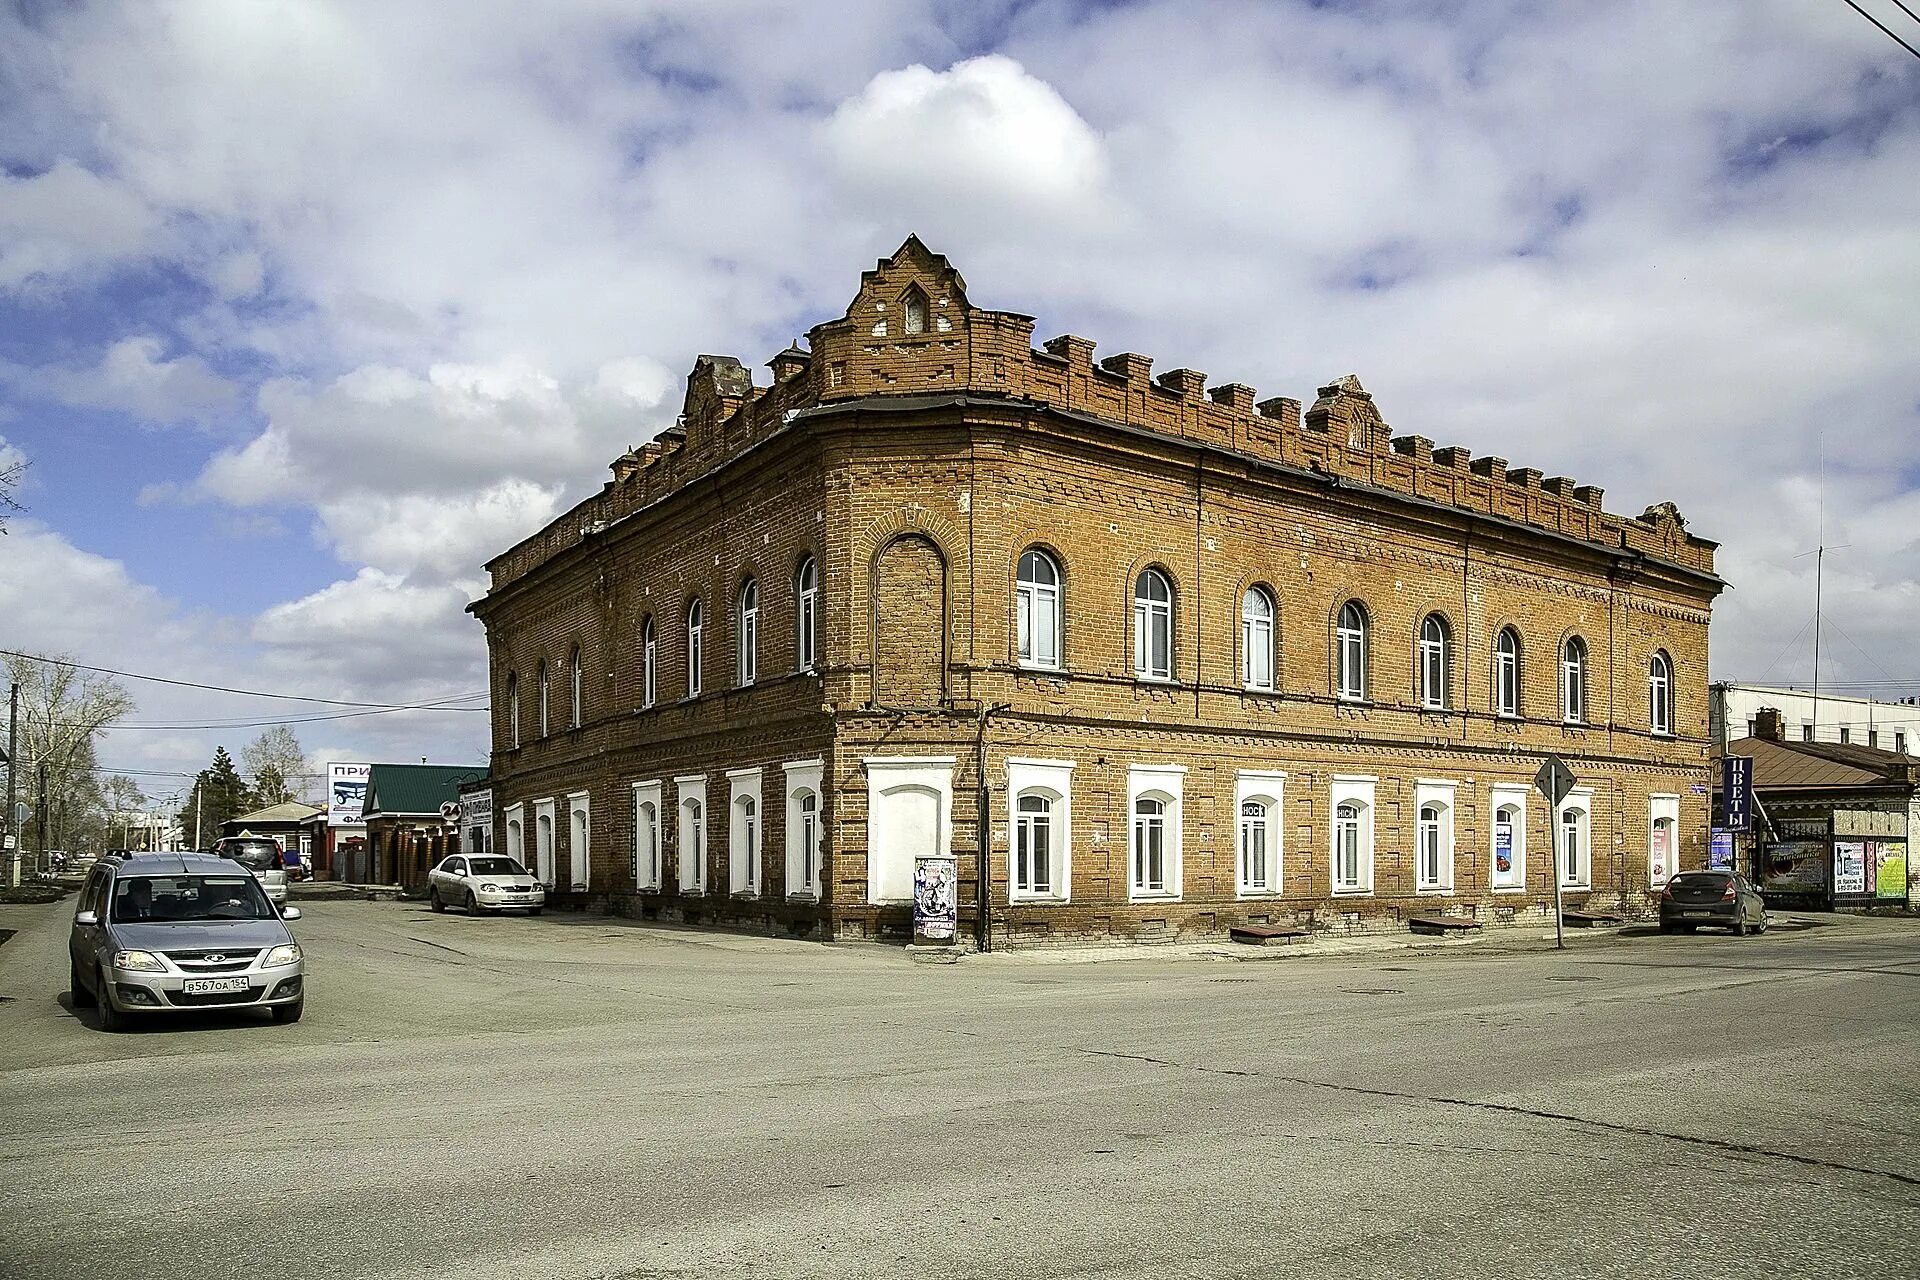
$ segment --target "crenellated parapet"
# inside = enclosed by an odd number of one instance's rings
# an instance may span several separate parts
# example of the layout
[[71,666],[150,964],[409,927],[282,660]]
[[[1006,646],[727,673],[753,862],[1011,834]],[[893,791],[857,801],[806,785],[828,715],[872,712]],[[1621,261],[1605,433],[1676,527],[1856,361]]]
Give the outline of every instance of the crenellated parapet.
[[612,461],[612,480],[599,493],[489,565],[497,587],[579,540],[589,532],[653,503],[784,428],[795,411],[869,397],[962,394],[1024,402],[1198,443],[1255,460],[1324,476],[1329,484],[1363,485],[1514,522],[1606,547],[1648,555],[1711,574],[1716,543],[1695,537],[1670,502],[1631,518],[1604,511],[1602,488],[1415,435],[1395,435],[1357,376],[1349,374],[1320,387],[1310,405],[1282,396],[1263,399],[1244,382],[1209,385],[1206,374],[1183,367],[1154,374],[1152,357],[1127,351],[1098,358],[1093,340],[1066,333],[1035,346],[1033,317],[972,306],[965,281],[949,261],[910,235],[895,253],[864,273],[843,317],[819,324],[768,361],[771,385],[758,385],[738,357],[703,354],[696,358],[676,425]]

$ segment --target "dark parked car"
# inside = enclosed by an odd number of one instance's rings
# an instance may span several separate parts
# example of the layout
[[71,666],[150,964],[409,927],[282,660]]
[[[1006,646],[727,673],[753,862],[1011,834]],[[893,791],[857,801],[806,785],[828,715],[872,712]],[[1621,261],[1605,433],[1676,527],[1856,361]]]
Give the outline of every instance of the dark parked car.
[[1765,904],[1758,890],[1744,877],[1729,870],[1682,871],[1671,878],[1659,900],[1659,929],[1665,934],[1677,930],[1690,932],[1700,924],[1728,928],[1737,936],[1766,931],[1769,922]]

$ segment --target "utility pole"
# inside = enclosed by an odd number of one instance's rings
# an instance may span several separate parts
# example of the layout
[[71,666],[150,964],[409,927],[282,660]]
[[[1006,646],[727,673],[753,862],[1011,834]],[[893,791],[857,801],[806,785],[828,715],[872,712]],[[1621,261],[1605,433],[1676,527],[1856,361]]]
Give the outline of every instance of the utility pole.
[[6,750],[8,771],[4,814],[0,814],[0,830],[4,830],[9,847],[4,850],[6,857],[0,868],[0,882],[16,885],[19,881],[19,868],[22,855],[18,830],[19,824],[15,816],[18,768],[17,739],[18,704],[19,685],[15,681],[11,685],[8,736]]
[[203,847],[201,842],[202,826],[202,808],[204,787],[196,781],[194,790],[195,800],[195,831],[194,848],[197,850]]
[[43,758],[38,764],[37,772],[39,799],[36,815],[37,833],[36,870],[47,870],[47,824],[48,792],[48,766]]

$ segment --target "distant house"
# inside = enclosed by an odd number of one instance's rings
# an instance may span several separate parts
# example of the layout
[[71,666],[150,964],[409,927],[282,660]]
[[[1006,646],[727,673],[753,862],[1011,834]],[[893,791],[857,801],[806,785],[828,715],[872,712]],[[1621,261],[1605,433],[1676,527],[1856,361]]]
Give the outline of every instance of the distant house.
[[410,887],[423,886],[428,869],[441,857],[457,849],[462,785],[480,781],[488,775],[486,766],[375,764],[371,766],[363,808],[370,862],[369,879],[376,883],[396,883]]
[[313,848],[310,821],[325,812],[318,807],[294,801],[289,801],[237,816],[222,823],[219,831],[222,836],[248,835],[272,838],[281,848],[289,863],[309,861]]
[[[1761,811],[1751,866],[1757,883],[1770,903],[1799,908],[1854,910],[1908,905],[1918,896],[1909,852],[1911,836],[1920,829],[1920,761],[1904,753],[1850,743],[1792,740],[1778,708],[1760,708],[1754,718],[1755,735],[1728,743],[1726,754],[1753,758],[1753,786]],[[1715,813],[1722,812],[1716,791]]]

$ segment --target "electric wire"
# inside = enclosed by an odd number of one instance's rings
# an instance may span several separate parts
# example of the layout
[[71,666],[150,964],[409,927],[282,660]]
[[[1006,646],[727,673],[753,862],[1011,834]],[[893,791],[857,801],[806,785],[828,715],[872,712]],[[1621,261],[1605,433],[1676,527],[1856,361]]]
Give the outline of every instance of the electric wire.
[[[1849,6],[1898,44],[1916,59],[1920,59],[1920,50],[1909,44],[1891,29],[1863,8],[1854,0],[1842,0]],[[1901,3],[1902,10],[1913,16],[1911,12]]]
[[[155,683],[238,695],[281,700],[310,702],[341,707],[395,710],[416,709],[402,704],[341,700],[316,696],[252,690],[131,672],[86,664],[64,659],[4,649],[0,649],[0,656],[12,657],[80,670]],[[487,692],[483,690],[460,696],[467,697],[481,697]]]

